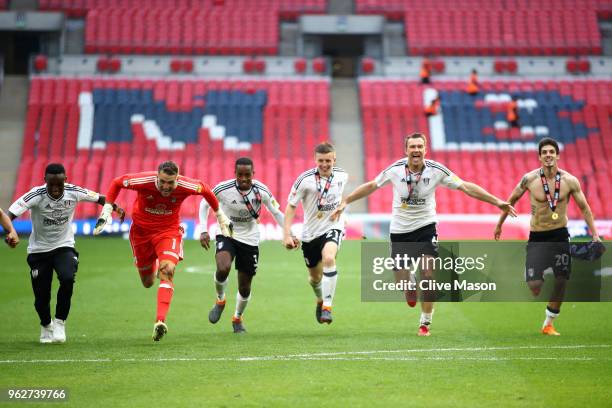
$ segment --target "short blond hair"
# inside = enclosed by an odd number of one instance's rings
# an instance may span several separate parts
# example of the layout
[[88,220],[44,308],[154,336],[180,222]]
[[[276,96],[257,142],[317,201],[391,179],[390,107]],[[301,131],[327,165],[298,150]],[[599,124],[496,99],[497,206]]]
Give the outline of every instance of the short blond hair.
[[427,143],[427,139],[425,135],[422,133],[416,132],[406,136],[404,140],[404,144],[405,148],[407,148],[408,142],[411,139],[421,138],[424,142],[425,146]]

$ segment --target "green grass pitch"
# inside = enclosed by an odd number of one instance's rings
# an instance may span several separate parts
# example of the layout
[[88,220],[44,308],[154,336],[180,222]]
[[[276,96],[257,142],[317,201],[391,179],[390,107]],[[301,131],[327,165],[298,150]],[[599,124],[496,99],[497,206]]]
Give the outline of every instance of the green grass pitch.
[[566,407],[584,406],[611,406],[612,396],[612,303],[566,303],[556,325],[563,336],[549,339],[539,333],[544,313],[544,303],[441,303],[436,306],[431,338],[416,337],[419,311],[400,303],[361,303],[360,294],[359,242],[346,241],[338,258],[339,274],[332,325],[319,325],[314,318],[314,299],[300,252],[286,252],[277,241],[262,244],[258,275],[254,279],[252,299],[244,316],[247,335],[234,335],[231,330],[231,314],[235,305],[236,277],[232,270],[228,292],[228,306],[219,324],[208,324],[207,314],[214,301],[214,251],[204,252],[196,241],[185,242],[185,261],[180,264],[175,279],[175,293],[168,317],[169,333],[160,343],[153,343],[151,335],[156,304],[156,287],[144,289],[133,266],[128,242],[115,238],[78,239],[76,244],[81,256],[71,314],[67,324],[68,343],[61,345],[38,345],[39,328],[25,259],[26,241],[16,250],[0,247],[1,274],[0,388],[60,387],[69,389],[69,406],[157,406],[161,407],[224,406],[424,406],[431,407],[518,406]]

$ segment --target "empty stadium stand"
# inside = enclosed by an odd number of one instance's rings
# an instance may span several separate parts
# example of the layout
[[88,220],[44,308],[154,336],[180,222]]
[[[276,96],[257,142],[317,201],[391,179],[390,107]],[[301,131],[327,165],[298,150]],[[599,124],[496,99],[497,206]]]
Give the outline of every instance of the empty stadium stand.
[[[104,192],[112,178],[123,173],[155,169],[159,162],[171,159],[178,163],[184,174],[200,178],[212,185],[233,176],[233,163],[237,157],[248,156],[254,159],[257,175],[268,184],[280,202],[284,203],[296,176],[313,164],[307,152],[312,152],[316,144],[329,138],[329,84],[328,80],[262,81],[185,80],[157,79],[153,80],[47,77],[33,77],[31,82],[21,164],[14,196],[18,197],[33,185],[41,185],[44,166],[49,162],[60,161],[64,163],[71,182]],[[76,216],[80,218],[94,217],[98,210],[94,204],[80,206]],[[183,208],[184,216],[196,218],[199,200],[191,199]],[[131,209],[133,194],[128,193],[120,202]]]
[[[612,128],[610,122],[612,111],[612,80],[554,81],[483,81],[482,92],[474,98],[464,92],[465,83],[454,81],[436,81],[435,87],[441,98],[441,114],[428,119],[423,114],[428,92],[437,92],[412,81],[378,80],[361,79],[360,87],[365,150],[368,154],[364,161],[367,178],[371,179],[395,160],[403,156],[402,142],[405,135],[421,129],[430,135],[430,144],[436,145],[434,150],[430,148],[429,157],[446,165],[464,179],[477,182],[499,197],[507,197],[522,173],[538,167],[536,144],[544,136],[554,137],[563,143],[560,166],[579,178],[596,217],[608,218],[612,216],[612,189],[609,182],[612,172],[607,160],[612,154]],[[462,194],[441,188],[437,196],[439,213],[491,213],[487,204],[475,202]],[[510,128],[505,120],[506,104],[513,95],[519,98],[520,128]],[[387,212],[391,204],[391,194],[377,194],[369,197],[370,212]],[[517,209],[525,214],[529,212],[529,200],[521,200]],[[577,208],[572,203],[569,213],[571,218],[580,217]]]
[[82,0],[41,0],[39,9],[64,11],[69,16],[85,18],[85,52],[91,53],[136,54],[198,54],[221,55],[274,55],[278,53],[279,33],[279,19],[295,19],[298,15],[306,13],[325,13],[327,6],[326,0],[295,1],[291,0],[182,0],[166,1],[128,0],[124,1]]
[[597,17],[609,19],[612,6],[608,0],[473,0],[457,2],[450,0],[431,2],[420,0],[356,0],[357,12],[367,14],[385,14],[389,19],[402,20],[405,24],[407,52],[414,55],[563,55],[600,54],[602,49]]

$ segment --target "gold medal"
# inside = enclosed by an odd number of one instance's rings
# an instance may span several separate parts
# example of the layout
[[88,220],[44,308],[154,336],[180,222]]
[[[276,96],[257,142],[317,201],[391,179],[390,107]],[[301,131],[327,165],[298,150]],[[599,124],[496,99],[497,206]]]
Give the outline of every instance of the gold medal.
[[317,217],[318,219],[322,219],[323,217],[323,212],[319,211],[318,213],[317,211]]
[[401,204],[401,208],[406,209],[408,208],[408,204],[404,202],[404,203]]
[[557,220],[559,218],[559,214],[555,212],[553,212],[551,216],[553,220]]

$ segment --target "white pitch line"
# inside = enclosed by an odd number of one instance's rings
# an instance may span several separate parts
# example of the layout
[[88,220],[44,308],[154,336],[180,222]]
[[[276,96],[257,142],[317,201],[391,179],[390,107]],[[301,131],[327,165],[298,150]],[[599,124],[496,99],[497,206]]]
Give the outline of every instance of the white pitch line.
[[557,350],[580,349],[611,348],[612,345],[560,345],[558,346],[520,346],[516,347],[510,346],[485,347],[449,348],[438,348],[391,350],[349,351],[279,355],[234,357],[219,357],[199,358],[195,357],[145,358],[130,358],[114,359],[110,358],[90,359],[46,359],[24,360],[0,360],[0,364],[73,363],[102,363],[125,362],[190,362],[223,361],[245,362],[254,361],[264,361],[337,360],[356,361],[369,360],[407,361],[426,360],[439,361],[458,360],[493,361],[518,360],[544,360],[573,361],[612,360],[604,358],[578,357],[454,357],[450,356],[442,357],[378,357],[374,356],[360,357],[364,355],[375,354],[418,353],[463,352],[510,351],[515,350]]

